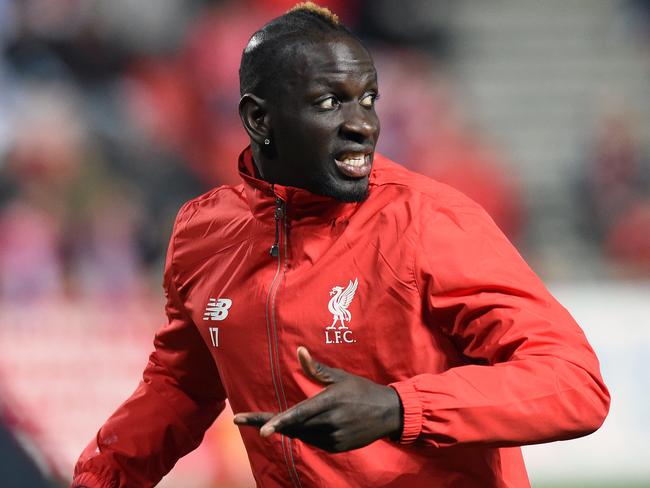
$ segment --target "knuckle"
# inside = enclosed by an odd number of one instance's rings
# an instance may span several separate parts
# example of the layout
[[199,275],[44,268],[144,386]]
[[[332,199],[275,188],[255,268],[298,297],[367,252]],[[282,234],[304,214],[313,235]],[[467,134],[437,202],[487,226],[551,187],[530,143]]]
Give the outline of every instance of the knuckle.
[[332,431],[347,427],[347,423],[345,420],[346,412],[342,412],[342,409],[338,405],[338,400],[333,400],[331,405],[327,412],[326,419],[328,424],[332,427]]
[[326,395],[323,400],[325,408],[329,411],[323,414],[324,418],[328,421],[328,423],[332,422],[334,415],[331,411],[336,405],[337,400],[335,395]]
[[345,441],[345,437],[343,433],[339,430],[333,432],[330,436],[330,440],[332,444],[335,449],[339,449],[343,445]]

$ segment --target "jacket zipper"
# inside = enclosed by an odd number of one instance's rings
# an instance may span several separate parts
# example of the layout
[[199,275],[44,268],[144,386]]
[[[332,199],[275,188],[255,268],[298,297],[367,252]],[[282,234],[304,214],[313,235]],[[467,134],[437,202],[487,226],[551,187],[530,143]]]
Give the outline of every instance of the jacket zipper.
[[[281,412],[288,408],[279,370],[279,362],[280,364],[275,306],[276,295],[281,281],[281,277],[284,273],[282,253],[286,262],[287,250],[287,225],[285,211],[285,204],[282,199],[276,196],[274,216],[275,222],[275,241],[270,250],[270,255],[277,258],[277,269],[267,296],[266,316],[268,341],[271,366],[271,371],[276,398]],[[281,441],[283,456],[292,481],[292,485],[296,488],[300,488],[301,486],[293,457],[292,440],[286,436],[282,436]],[[280,252],[281,240],[284,245],[284,253]]]
[[275,226],[275,241],[270,250],[271,256],[279,258],[279,250],[280,228],[280,221],[283,217],[284,211],[284,202],[277,196],[275,201],[276,205],[274,212]]

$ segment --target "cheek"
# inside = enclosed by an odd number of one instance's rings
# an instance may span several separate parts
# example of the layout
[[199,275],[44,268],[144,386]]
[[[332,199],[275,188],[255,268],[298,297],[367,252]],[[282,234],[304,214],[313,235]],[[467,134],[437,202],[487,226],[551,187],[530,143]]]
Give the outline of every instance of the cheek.
[[321,125],[305,124],[296,131],[295,144],[305,153],[314,155],[328,153],[331,151],[333,141],[336,135],[336,130],[328,127],[324,127]]
[[336,137],[338,124],[334,117],[326,114],[316,114],[299,111],[296,116],[277,121],[275,129],[278,148],[282,154],[295,158],[302,159],[309,155],[315,156],[329,154],[332,149],[333,142]]
[[302,120],[301,127],[301,131],[313,139],[321,139],[329,137],[334,133],[339,124],[334,115],[335,114],[322,114],[318,116],[307,117]]

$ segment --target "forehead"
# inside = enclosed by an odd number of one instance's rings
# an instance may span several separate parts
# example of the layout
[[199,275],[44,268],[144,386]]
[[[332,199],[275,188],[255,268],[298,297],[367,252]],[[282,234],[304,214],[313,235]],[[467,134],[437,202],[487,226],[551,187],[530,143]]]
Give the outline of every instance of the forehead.
[[366,49],[355,39],[348,37],[340,37],[313,43],[302,44],[293,49],[292,60],[287,66],[286,75],[286,82],[293,89],[300,86],[305,87],[320,84],[328,84],[346,81],[356,81],[363,84],[376,78],[376,70],[372,59]]

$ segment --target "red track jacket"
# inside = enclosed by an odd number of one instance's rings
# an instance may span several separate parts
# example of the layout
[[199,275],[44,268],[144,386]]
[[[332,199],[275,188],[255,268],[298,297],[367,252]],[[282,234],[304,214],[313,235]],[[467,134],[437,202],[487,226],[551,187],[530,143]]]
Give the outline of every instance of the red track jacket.
[[364,448],[334,455],[279,435],[261,438],[255,428],[240,428],[258,487],[529,487],[519,445],[566,439],[587,434],[600,427],[608,411],[609,395],[599,373],[599,363],[577,323],[551,295],[482,209],[457,191],[398,166],[376,154],[368,199],[362,203],[342,203],[295,188],[274,186],[254,178],[250,148],[239,159],[244,184],[234,187],[220,187],[186,204],[178,214],[169,248],[164,279],[169,323],[156,334],[154,349],[137,390],[108,420],[78,460],[73,486],[134,488],[155,485],[180,457],[196,448],[228,399],[234,411],[280,411],[318,392],[322,388],[304,377],[296,356],[297,346],[306,345],[315,359],[396,389],[404,406],[404,429],[400,443],[382,439]]

